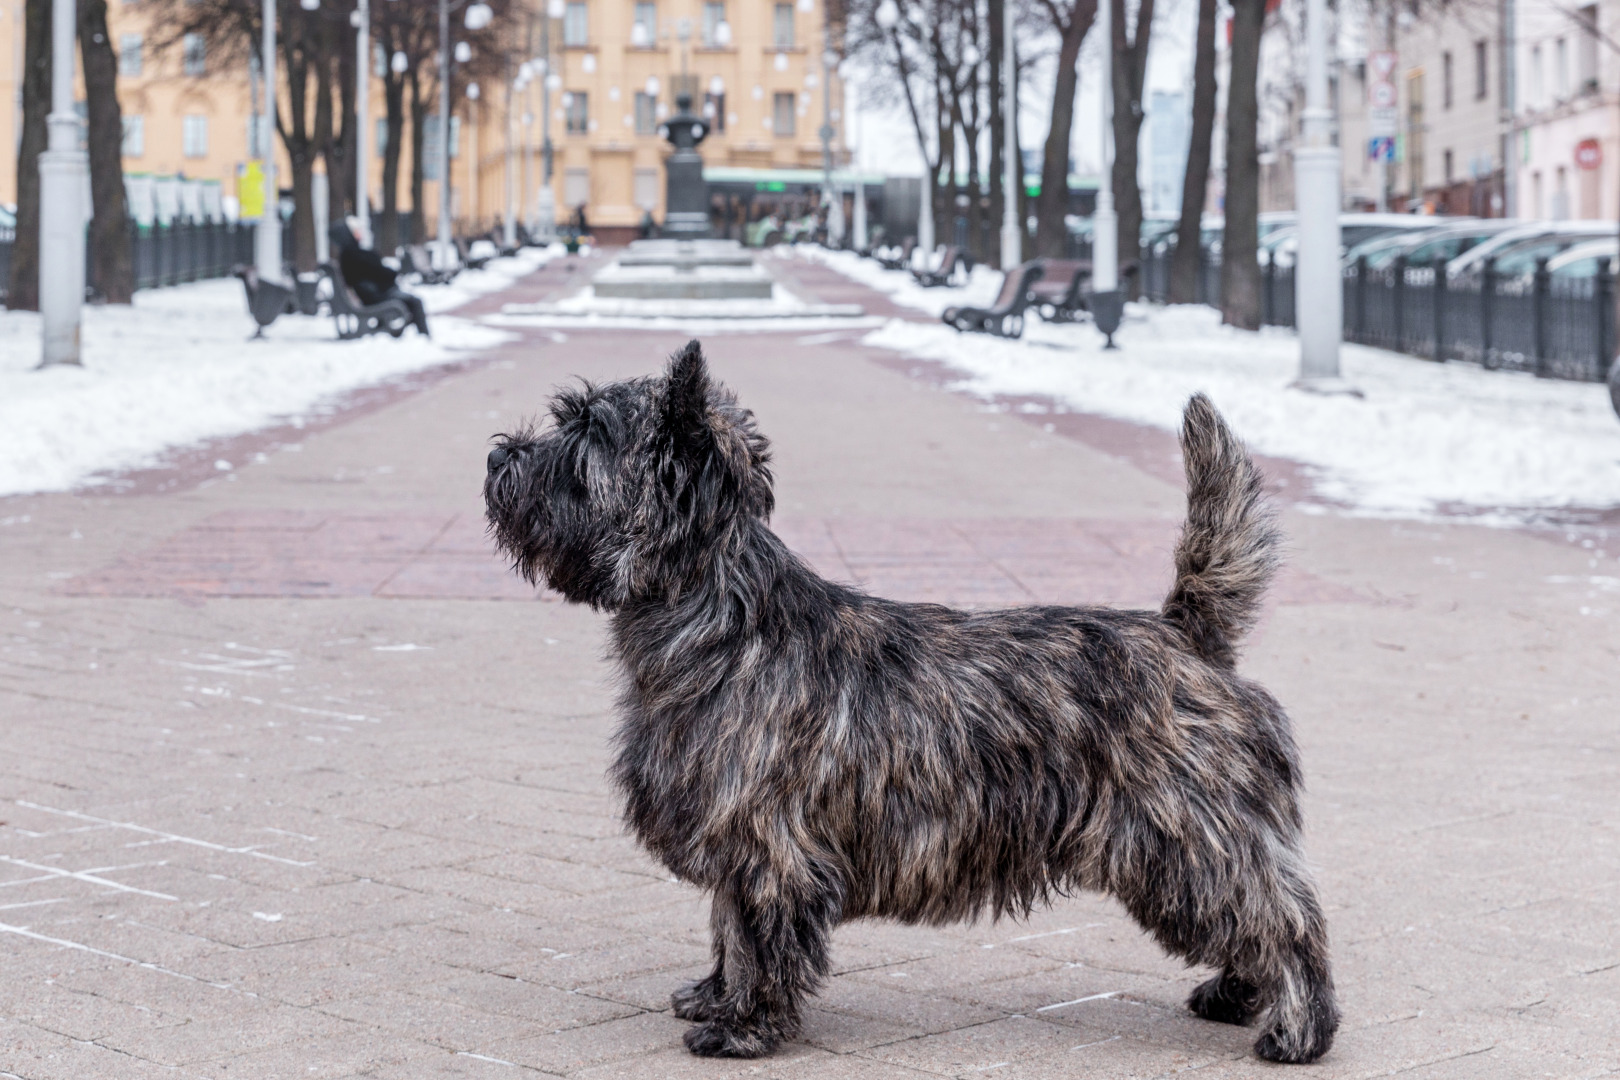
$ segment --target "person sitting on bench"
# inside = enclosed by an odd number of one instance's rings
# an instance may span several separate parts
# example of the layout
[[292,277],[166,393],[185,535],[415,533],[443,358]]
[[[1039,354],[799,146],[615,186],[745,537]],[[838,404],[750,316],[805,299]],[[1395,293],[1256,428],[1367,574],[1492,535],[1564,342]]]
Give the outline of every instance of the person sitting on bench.
[[413,324],[421,335],[430,337],[423,303],[420,298],[400,288],[397,282],[398,272],[386,265],[375,251],[361,246],[348,224],[339,222],[331,224],[329,231],[332,248],[345,281],[362,303],[369,306],[391,298],[401,300],[410,312]]

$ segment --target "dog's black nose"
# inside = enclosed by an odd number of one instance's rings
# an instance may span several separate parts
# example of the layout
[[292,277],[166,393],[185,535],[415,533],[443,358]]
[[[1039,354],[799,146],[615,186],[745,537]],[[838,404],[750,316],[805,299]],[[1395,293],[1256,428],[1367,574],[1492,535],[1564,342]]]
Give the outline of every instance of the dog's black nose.
[[510,452],[502,447],[496,447],[489,453],[487,461],[488,471],[492,474],[498,470],[511,456]]

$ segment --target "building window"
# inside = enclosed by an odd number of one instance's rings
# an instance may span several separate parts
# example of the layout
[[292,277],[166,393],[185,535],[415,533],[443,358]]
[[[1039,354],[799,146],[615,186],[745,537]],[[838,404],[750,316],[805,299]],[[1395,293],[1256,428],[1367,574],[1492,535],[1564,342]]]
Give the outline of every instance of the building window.
[[657,100],[654,96],[639,91],[635,93],[634,104],[634,125],[635,133],[639,135],[650,135],[656,133],[657,125],[657,118],[656,114]]
[[589,43],[587,5],[579,0],[572,0],[566,4],[564,20],[564,46],[569,47],[584,47]]
[[201,77],[207,74],[206,61],[206,48],[205,39],[199,34],[189,33],[183,36],[183,74],[189,77]]
[[1528,88],[1527,99],[1529,104],[1533,107],[1540,107],[1544,102],[1543,58],[1540,44],[1532,47],[1531,54],[1530,84]]
[[704,93],[703,116],[709,123],[713,133],[723,133],[726,128],[725,93]]
[[188,114],[183,117],[182,136],[183,144],[182,153],[186,158],[202,158],[208,155],[208,117],[200,114]]
[[121,154],[126,157],[141,157],[144,153],[144,115],[124,115],[122,119],[122,139]]
[[636,207],[649,212],[656,208],[659,188],[659,169],[639,168],[634,170],[633,179],[633,196]]
[[[438,113],[427,114],[423,127],[423,175],[426,180],[437,181],[442,178],[441,166],[442,150],[440,142],[442,127]],[[459,157],[460,116],[451,115],[449,154],[452,159]]]
[[1442,89],[1443,109],[1450,110],[1453,104],[1453,57],[1451,52],[1445,50],[1442,54]]
[[383,157],[387,154],[388,140],[388,122],[385,117],[375,119],[375,156]]
[[726,21],[725,14],[725,3],[712,0],[706,0],[702,9],[702,42],[705,47],[716,47],[722,44],[719,40],[719,26]]
[[773,98],[773,117],[772,130],[778,137],[790,137],[796,134],[796,94],[792,92],[776,92]]
[[1558,38],[1555,43],[1554,101],[1563,101],[1568,95],[1568,82],[1569,76],[1567,44],[1565,38]]
[[1596,91],[1598,76],[1598,8],[1593,4],[1580,9],[1577,19],[1582,29],[1577,44],[1577,93]]
[[1488,42],[1484,40],[1475,41],[1474,49],[1475,69],[1475,100],[1484,100],[1488,95]]
[[778,48],[791,48],[795,45],[794,35],[795,7],[793,3],[776,3],[774,7],[773,24],[773,44]]
[[589,171],[584,168],[567,168],[564,177],[564,205],[570,208],[582,206],[588,203],[590,194]]
[[1450,148],[1443,151],[1443,181],[1447,186],[1452,182],[1454,161],[1453,156],[1453,152]]
[[[633,25],[638,25],[643,28],[639,33],[641,39],[644,43],[641,47],[653,47],[657,41],[657,27],[656,4],[647,0],[637,0],[633,9]],[[633,43],[637,41],[637,33],[633,31],[632,38]]]
[[133,78],[142,76],[143,67],[143,36],[139,33],[124,33],[119,37],[118,70],[119,76]]
[[566,130],[568,134],[584,134],[588,132],[588,94],[579,90],[565,94],[563,103],[565,112]]

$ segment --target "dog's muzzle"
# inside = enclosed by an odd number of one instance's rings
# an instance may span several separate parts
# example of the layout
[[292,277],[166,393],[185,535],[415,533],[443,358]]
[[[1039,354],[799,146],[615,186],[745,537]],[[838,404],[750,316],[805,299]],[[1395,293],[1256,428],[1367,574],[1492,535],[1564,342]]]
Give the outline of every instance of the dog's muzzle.
[[490,451],[487,461],[488,472],[492,475],[500,469],[511,457],[511,452],[502,447],[497,447]]

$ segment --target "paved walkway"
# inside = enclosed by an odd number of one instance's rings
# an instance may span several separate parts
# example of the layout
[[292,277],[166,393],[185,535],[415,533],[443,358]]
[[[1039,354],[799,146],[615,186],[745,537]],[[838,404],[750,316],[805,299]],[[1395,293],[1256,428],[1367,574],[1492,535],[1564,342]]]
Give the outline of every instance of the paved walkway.
[[[560,382],[649,372],[681,341],[671,333],[545,331],[408,393],[377,396],[314,433],[271,432],[208,451],[237,462],[231,473],[177,470],[130,493],[0,499],[0,1074],[27,1077],[525,1077],[531,1070],[585,1077],[1155,1077],[1189,1069],[1211,1079],[1279,1074],[1247,1054],[1253,1033],[1195,1021],[1179,1004],[1200,976],[1166,960],[1107,900],[1078,897],[1024,922],[941,928],[848,925],[835,936],[836,974],[808,1016],[804,1038],[767,1062],[705,1062],[685,1055],[666,999],[707,961],[706,908],[624,838],[603,774],[612,723],[600,617],[522,588],[487,553],[477,519],[487,437],[536,411]],[[1308,841],[1328,905],[1346,1024],[1334,1052],[1300,1077],[1592,1077],[1620,1071],[1620,655],[1612,558],[1598,539],[1288,513],[1294,563],[1245,661],[1294,712],[1309,772]],[[841,335],[745,335],[709,339],[713,367],[754,408],[776,447],[781,530],[826,572],[898,596],[981,604],[1088,600],[1151,605],[1164,586],[1181,503],[1164,437],[1078,417],[988,411]],[[554,265],[496,300],[547,298],[571,279]]]

